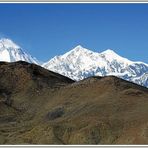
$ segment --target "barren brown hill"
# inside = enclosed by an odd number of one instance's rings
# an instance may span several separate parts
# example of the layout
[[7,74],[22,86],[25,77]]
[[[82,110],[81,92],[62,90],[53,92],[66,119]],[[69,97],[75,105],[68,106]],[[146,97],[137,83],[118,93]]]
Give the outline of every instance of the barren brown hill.
[[0,66],[0,141],[1,144],[148,144],[148,88],[143,87],[112,76],[104,77],[93,77],[77,82],[75,82],[65,77],[42,68],[36,65],[23,62],[18,62],[14,63],[1,63]]

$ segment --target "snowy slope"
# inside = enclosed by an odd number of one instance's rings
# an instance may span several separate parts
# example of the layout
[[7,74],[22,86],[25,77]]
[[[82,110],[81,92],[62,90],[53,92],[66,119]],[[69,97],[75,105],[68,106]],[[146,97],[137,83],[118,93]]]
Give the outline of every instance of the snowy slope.
[[3,38],[3,39],[0,40],[0,61],[13,62],[22,60],[20,61],[26,61],[26,62],[38,64],[37,60],[30,55],[23,51],[24,50],[12,41],[13,40]]
[[79,45],[70,51],[63,55],[57,56],[56,56],[46,63],[45,62],[42,66],[48,69],[66,76],[70,78],[78,81],[88,77],[96,75],[100,76],[113,75],[120,77],[129,81],[131,81],[144,86],[148,87],[148,64],[141,62],[134,62],[122,57],[117,54],[112,50],[109,49],[101,53],[94,52],[83,47]]

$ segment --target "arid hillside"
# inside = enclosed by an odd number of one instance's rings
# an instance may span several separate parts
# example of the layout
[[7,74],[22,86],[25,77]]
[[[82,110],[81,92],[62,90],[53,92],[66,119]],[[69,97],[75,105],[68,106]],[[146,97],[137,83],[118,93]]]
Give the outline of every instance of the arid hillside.
[[9,63],[0,62],[0,144],[148,144],[148,89],[130,82],[123,80],[113,76],[103,77],[92,77],[76,82],[68,78],[53,72],[47,70],[39,66],[19,61],[21,62]]

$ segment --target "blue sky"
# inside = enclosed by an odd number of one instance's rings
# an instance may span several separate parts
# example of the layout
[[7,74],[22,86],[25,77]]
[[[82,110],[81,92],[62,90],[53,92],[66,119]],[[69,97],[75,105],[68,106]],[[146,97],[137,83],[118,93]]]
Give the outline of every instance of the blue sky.
[[82,45],[82,46],[97,52],[100,52],[109,48],[112,49],[119,54],[132,60],[141,61],[148,63],[148,4],[0,4],[0,37],[7,37],[13,40],[26,50],[33,56],[42,61],[46,61],[53,57],[64,53],[78,45]]

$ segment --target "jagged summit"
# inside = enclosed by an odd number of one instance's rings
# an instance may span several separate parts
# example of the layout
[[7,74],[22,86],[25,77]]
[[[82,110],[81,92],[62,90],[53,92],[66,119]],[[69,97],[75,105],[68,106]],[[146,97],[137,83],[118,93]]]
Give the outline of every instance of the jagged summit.
[[10,62],[21,61],[25,61],[30,63],[34,63],[36,64],[38,63],[36,59],[35,61],[35,58],[34,58],[29,54],[24,51],[20,46],[15,43],[10,39],[6,38],[2,38],[1,40],[0,38],[0,61]]
[[[84,51],[87,52],[85,51],[90,52],[95,52],[91,50],[86,48],[81,45],[77,45],[77,46],[70,50],[69,52],[76,51]],[[106,49],[105,51],[101,52],[97,52],[95,53],[106,54],[110,54],[111,55],[112,54],[120,56],[112,49]]]
[[19,49],[20,47],[15,43],[11,40],[7,38],[4,38],[0,39],[0,49],[7,48],[14,48]]
[[77,48],[81,49],[84,47],[82,45],[78,45],[73,49],[79,49]]
[[86,48],[81,45],[78,45],[75,47],[71,50],[70,49],[71,53],[73,51],[77,52],[75,51],[80,52],[93,52],[93,51]]
[[80,45],[78,45],[63,55],[62,56],[63,58],[67,58],[67,56],[76,55],[78,56],[79,55],[83,56],[81,55],[83,54],[87,54],[92,53],[92,51],[87,49]]
[[101,56],[105,58],[110,62],[112,62],[113,59],[121,62],[126,64],[127,65],[134,63],[133,62],[129,60],[128,59],[121,56],[117,54],[114,50],[110,49],[108,49],[100,53]]
[[114,55],[113,54],[117,55],[117,53],[115,51],[111,49],[108,49],[100,53],[103,54],[109,54],[112,55],[110,54]]
[[[84,47],[80,45],[78,45],[63,55],[60,55],[64,58],[67,58],[68,55],[68,57],[71,56],[75,56],[73,55],[77,56],[81,56],[88,55],[86,56],[90,55],[94,56],[96,55],[102,58],[104,58],[104,57],[111,60],[113,58],[118,59],[122,60],[120,59],[126,59],[122,57],[117,54],[114,50],[110,49],[108,49],[102,52],[95,52]],[[128,62],[130,62],[129,59]]]
[[76,46],[73,50],[72,48],[71,52],[75,52],[73,51],[78,52],[88,52],[89,50],[80,45]]

